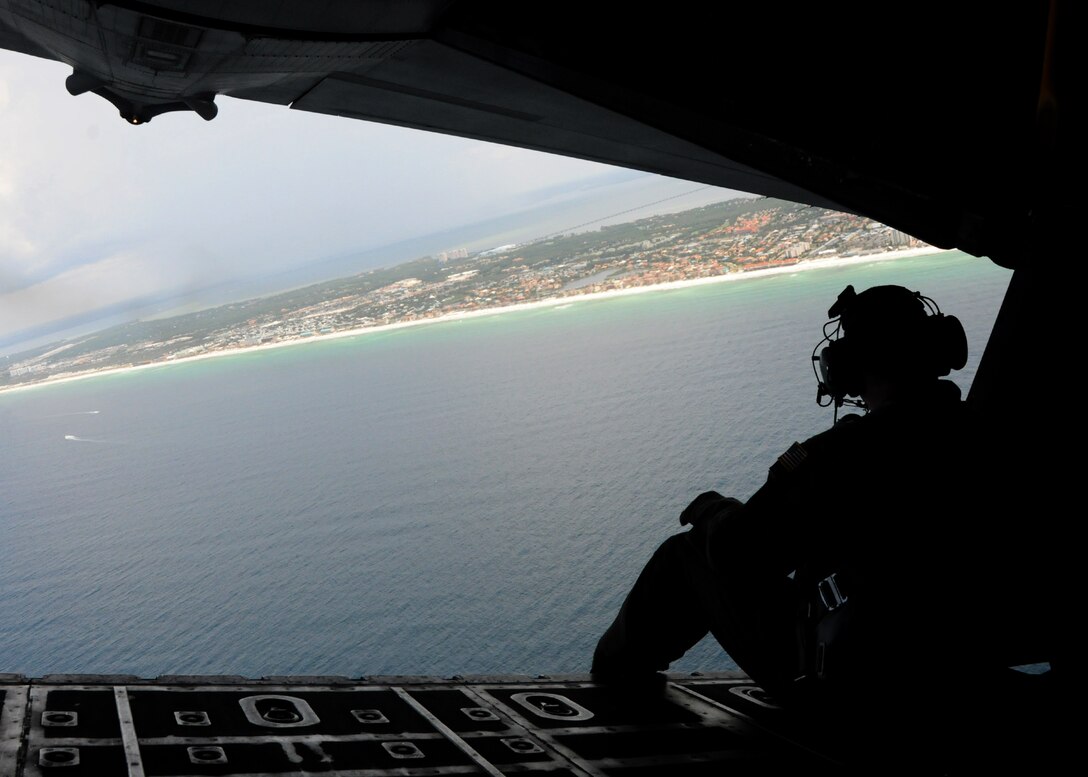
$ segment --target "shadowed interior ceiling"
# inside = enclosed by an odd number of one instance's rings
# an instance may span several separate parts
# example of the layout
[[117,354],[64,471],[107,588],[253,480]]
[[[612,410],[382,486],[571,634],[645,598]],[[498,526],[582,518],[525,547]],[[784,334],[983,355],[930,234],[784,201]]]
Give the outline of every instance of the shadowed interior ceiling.
[[95,92],[117,105],[123,117],[137,124],[171,110],[192,110],[211,120],[222,95],[516,145],[864,214],[937,245],[987,256],[1006,266],[1018,266],[1035,233],[1060,221],[1052,193],[1071,181],[1074,160],[1071,100],[1080,94],[1062,84],[1073,54],[1061,36],[1074,28],[1070,4],[886,4],[875,14],[872,4],[708,4],[688,2],[646,6],[557,2],[512,3],[495,0],[392,0],[297,2],[186,0],[0,0],[0,46],[72,65],[69,92]]

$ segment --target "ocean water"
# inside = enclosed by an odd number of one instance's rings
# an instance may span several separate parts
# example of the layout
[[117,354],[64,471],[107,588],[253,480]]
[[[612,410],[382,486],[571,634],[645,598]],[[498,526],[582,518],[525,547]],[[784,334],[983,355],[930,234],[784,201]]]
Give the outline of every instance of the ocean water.
[[[831,410],[817,408],[810,358],[829,307],[843,287],[896,283],[921,290],[963,321],[971,344],[971,362],[954,379],[966,391],[1011,274],[989,262],[953,253],[831,268],[489,316],[183,364],[0,394],[0,672],[60,673],[398,674],[552,673],[585,671],[595,642],[654,546],[679,528],[676,517],[691,498],[710,487],[743,498],[756,489],[780,451],[831,424]],[[689,670],[733,667],[716,644],[707,640],[675,667]]]

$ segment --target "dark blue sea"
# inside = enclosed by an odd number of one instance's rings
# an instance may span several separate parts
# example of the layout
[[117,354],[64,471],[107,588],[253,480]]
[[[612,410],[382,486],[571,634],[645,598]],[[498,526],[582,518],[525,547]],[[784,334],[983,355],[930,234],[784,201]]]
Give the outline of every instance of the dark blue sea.
[[[829,307],[842,287],[897,283],[923,291],[965,323],[972,349],[969,367],[953,377],[966,392],[1011,274],[989,262],[953,253],[800,272],[429,325],[0,393],[0,672],[46,673],[410,674],[552,673],[586,671],[593,646],[649,553],[678,527],[677,515],[694,495],[711,488],[744,498],[757,488],[775,457],[791,444],[831,425],[831,410],[817,408],[810,358]],[[712,642],[703,642],[677,669],[732,668],[731,662]]]

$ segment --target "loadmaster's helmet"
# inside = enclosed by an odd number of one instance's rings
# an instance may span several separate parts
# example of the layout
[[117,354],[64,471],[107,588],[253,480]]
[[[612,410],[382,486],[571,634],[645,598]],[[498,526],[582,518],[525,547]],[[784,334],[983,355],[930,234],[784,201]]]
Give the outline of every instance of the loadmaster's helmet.
[[858,294],[852,286],[847,286],[828,311],[829,320],[824,327],[824,339],[817,344],[813,354],[814,367],[818,366],[818,403],[827,396],[839,407],[851,396],[861,396],[866,374],[873,374],[889,380],[917,384],[935,380],[963,367],[967,357],[966,335],[958,318],[942,314],[934,300],[901,286],[885,285],[870,288]]

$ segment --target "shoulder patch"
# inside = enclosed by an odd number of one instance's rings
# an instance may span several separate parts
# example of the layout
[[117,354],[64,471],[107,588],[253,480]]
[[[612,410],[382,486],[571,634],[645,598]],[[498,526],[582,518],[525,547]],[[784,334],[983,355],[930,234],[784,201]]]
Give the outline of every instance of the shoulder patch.
[[801,443],[794,442],[787,451],[782,454],[770,468],[769,475],[771,478],[787,475],[796,470],[808,457],[808,453]]

